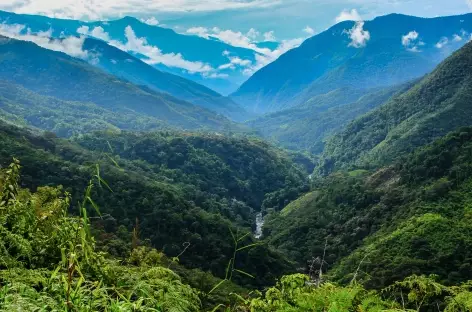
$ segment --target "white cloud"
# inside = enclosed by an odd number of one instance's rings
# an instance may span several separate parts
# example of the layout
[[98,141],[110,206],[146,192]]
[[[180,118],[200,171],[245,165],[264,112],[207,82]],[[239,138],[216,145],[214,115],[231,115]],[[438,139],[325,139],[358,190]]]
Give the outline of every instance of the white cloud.
[[251,39],[253,40],[257,39],[257,38],[260,34],[256,29],[252,28],[247,32],[246,36]]
[[307,35],[312,36],[316,33],[315,32],[314,29],[309,26],[307,26],[303,29],[303,33],[304,31]]
[[420,40],[419,33],[415,31],[410,31],[409,33],[403,36],[402,37],[402,44],[408,51],[413,52],[421,52],[420,48],[418,47],[423,46],[426,44],[424,42]]
[[104,31],[102,27],[98,26],[90,30],[89,26],[82,26],[76,30],[79,34],[91,36],[104,40],[110,44],[124,51],[138,54],[144,57],[143,61],[151,65],[162,64],[171,67],[181,68],[191,73],[208,73],[214,70],[210,65],[202,62],[194,62],[186,60],[183,57],[180,53],[163,53],[158,47],[148,44],[147,39],[137,37],[132,27],[128,25],[125,29],[126,42],[125,43],[115,40],[110,39],[109,34]]
[[363,20],[359,13],[356,9],[351,9],[353,10],[344,10],[335,18],[336,23],[339,23],[345,21],[357,21],[355,22],[361,21]]
[[142,20],[142,22],[152,26],[155,26],[159,24],[159,22],[155,17],[151,17],[147,19],[140,19],[141,22]]
[[82,35],[88,35],[101,40],[108,42],[111,40],[109,34],[100,26],[95,27],[90,31],[88,26],[82,26],[77,29],[77,33],[81,34]]
[[246,75],[251,75],[263,67],[271,63],[279,58],[283,54],[290,50],[299,46],[305,40],[302,38],[297,38],[289,40],[283,40],[279,45],[277,49],[272,51],[268,49],[262,49],[265,53],[256,53],[255,55],[256,63],[253,65],[245,69],[243,72]]
[[466,2],[470,9],[472,10],[472,0],[466,0]]
[[438,41],[435,45],[436,48],[441,49],[448,44],[449,40],[447,37],[442,37],[439,42]]
[[209,29],[205,27],[194,27],[187,29],[186,33],[187,32],[189,34],[195,35],[208,39],[209,37]]
[[270,31],[268,32],[267,32],[263,34],[265,42],[266,41],[276,41],[275,34],[274,36],[274,31]]
[[247,67],[251,65],[253,61],[249,60],[244,60],[238,57],[229,57],[229,63],[221,65],[217,68],[220,70],[231,69],[236,69],[236,67]]
[[353,28],[344,32],[348,34],[351,41],[348,46],[356,48],[360,48],[365,47],[367,43],[370,39],[371,38],[370,33],[369,31],[365,30],[364,29],[364,22],[362,21],[358,21],[353,27]]
[[24,25],[20,25],[16,24],[10,25],[4,23],[0,25],[0,35],[6,36],[14,39],[33,42],[39,46],[54,51],[62,52],[74,57],[93,60],[96,56],[89,55],[87,51],[83,50],[84,37],[77,37],[73,36],[57,39],[52,39],[52,30],[37,32],[39,33],[34,33]]
[[152,65],[157,64],[163,64],[170,67],[175,67],[184,69],[191,73],[205,73],[210,72],[214,69],[209,65],[202,62],[194,62],[186,60],[183,57],[180,53],[171,53],[165,54],[157,47],[148,44],[146,38],[138,38],[130,25],[125,28],[125,36],[127,40],[126,44],[121,44],[111,40],[110,44],[117,46],[119,48],[128,52],[133,52],[144,56],[148,59],[144,59],[145,62]]
[[4,9],[18,13],[37,14],[46,15],[52,17],[94,20],[109,16],[122,16],[126,14],[139,14],[143,12],[153,13],[158,12],[193,12],[218,11],[232,9],[267,8],[281,3],[281,0],[247,0],[245,1],[235,0],[161,0],[157,1],[153,0],[62,0],[0,0],[0,9]]
[[453,37],[453,41],[455,42],[459,42],[463,40],[463,39],[460,35],[456,34],[454,34]]

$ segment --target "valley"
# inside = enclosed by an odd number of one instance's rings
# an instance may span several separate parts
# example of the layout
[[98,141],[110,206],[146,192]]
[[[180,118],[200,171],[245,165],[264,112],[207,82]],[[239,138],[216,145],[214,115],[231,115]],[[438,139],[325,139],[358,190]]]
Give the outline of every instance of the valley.
[[[343,20],[311,36],[245,77],[243,68],[278,50],[286,41],[272,43],[270,33],[263,40],[232,45],[221,38],[194,32],[182,33],[132,17],[108,20],[83,21],[0,11],[0,311],[236,311],[369,311],[472,312],[472,34],[472,14],[423,18],[399,14],[381,15],[370,20]],[[168,55],[190,62],[221,69],[221,76],[211,81],[195,69],[166,65]],[[262,36],[252,31],[243,38]],[[214,29],[213,36],[222,36],[223,31]],[[150,55],[160,56],[158,63]]]

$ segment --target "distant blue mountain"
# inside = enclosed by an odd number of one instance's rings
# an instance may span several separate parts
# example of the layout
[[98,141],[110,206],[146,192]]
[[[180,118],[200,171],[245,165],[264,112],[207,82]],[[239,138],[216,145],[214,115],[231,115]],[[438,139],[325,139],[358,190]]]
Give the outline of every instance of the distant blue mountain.
[[[27,119],[38,113],[43,120],[49,118],[54,122],[54,116],[60,109],[67,120],[80,115],[81,109],[84,116],[91,116],[87,122],[98,125],[109,124],[119,129],[142,130],[151,130],[169,127],[194,130],[201,129],[217,131],[223,131],[242,128],[221,115],[174,97],[166,93],[158,92],[147,86],[139,86],[108,73],[86,62],[63,53],[42,48],[33,43],[0,36],[0,79],[8,83],[3,83],[6,97],[10,94],[18,94],[22,96],[13,96],[7,101],[0,99],[0,110]],[[37,104],[48,100],[44,96],[54,98],[42,114]],[[168,81],[170,88],[177,80]],[[33,92],[28,96],[23,88]],[[55,112],[48,111],[54,107]],[[125,66],[122,72],[127,72]],[[74,126],[67,130],[78,128]],[[28,110],[33,112],[27,114]]]
[[[33,32],[52,30],[52,35],[56,37],[72,35],[77,35],[79,27],[85,26],[92,30],[96,27],[100,27],[109,35],[110,39],[126,43],[125,28],[130,26],[137,37],[146,39],[147,43],[160,49],[163,54],[181,54],[182,58],[189,62],[200,62],[208,65],[215,69],[230,62],[229,57],[234,57],[255,62],[255,54],[253,50],[235,47],[211,38],[207,39],[196,36],[178,34],[173,30],[157,26],[148,25],[133,17],[125,17],[118,20],[93,22],[89,23],[75,20],[66,20],[34,15],[23,15],[0,11],[0,23],[25,25]],[[205,75],[190,72],[181,68],[159,63],[152,65],[161,70],[176,74],[204,85],[223,94],[228,94],[233,91],[248,78],[239,70],[228,69],[218,70],[219,78],[211,77],[212,72]],[[144,58],[141,54],[136,56]],[[274,43],[268,45],[273,47]]]
[[[325,94],[343,87],[362,89],[393,86],[420,77],[429,72],[454,51],[461,47],[471,38],[472,26],[472,14],[428,19],[402,15],[392,14],[359,24],[349,21],[339,23],[326,31],[307,40],[298,48],[288,51],[277,60],[258,71],[231,96],[250,111],[260,113],[272,112],[302,104],[319,95]],[[357,43],[357,47],[352,42],[351,34],[357,40],[366,40]],[[352,31],[356,26],[358,31]]]

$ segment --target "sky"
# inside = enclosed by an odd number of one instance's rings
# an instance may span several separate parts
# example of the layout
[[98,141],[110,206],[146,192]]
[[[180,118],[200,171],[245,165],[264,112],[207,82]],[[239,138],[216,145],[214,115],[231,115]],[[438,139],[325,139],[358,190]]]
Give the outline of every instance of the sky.
[[345,18],[357,17],[365,20],[391,13],[399,13],[427,17],[472,13],[472,0],[59,0],[0,0],[0,9],[20,13],[47,15],[53,17],[87,20],[102,20],[119,18],[128,15],[136,17],[146,21],[151,24],[172,28],[183,33],[189,30],[220,28],[247,33],[253,29],[253,35],[257,37],[258,41],[271,40],[281,41],[316,34]]

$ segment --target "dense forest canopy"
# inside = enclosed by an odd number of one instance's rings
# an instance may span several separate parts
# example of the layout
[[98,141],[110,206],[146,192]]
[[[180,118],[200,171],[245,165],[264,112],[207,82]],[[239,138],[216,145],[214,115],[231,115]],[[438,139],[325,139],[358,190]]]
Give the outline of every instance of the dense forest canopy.
[[[472,312],[472,43],[466,43],[466,29],[445,42],[443,32],[470,25],[472,16],[425,19],[393,14],[366,22],[344,21],[306,41],[256,73],[229,99],[195,82],[161,71],[159,66],[108,41],[79,37],[87,52],[101,54],[98,63],[42,47],[66,42],[63,29],[59,38],[51,38],[58,30],[43,34],[41,45],[0,36],[0,311],[40,311],[277,312],[313,311],[320,312]],[[399,43],[400,33],[414,26],[421,30],[416,51]],[[356,27],[373,34],[368,46],[355,46],[348,43]],[[43,26],[46,20],[58,25],[82,25],[77,21],[10,15]],[[245,62],[225,50],[224,59],[236,68]],[[249,114],[236,102],[239,98],[252,113],[271,112],[248,122]],[[115,24],[130,22],[148,29],[141,21],[127,17]],[[32,36],[31,29],[21,29],[16,37]],[[430,40],[451,44],[444,51]],[[199,42],[216,39],[195,37]],[[147,39],[135,39],[146,47]]]

